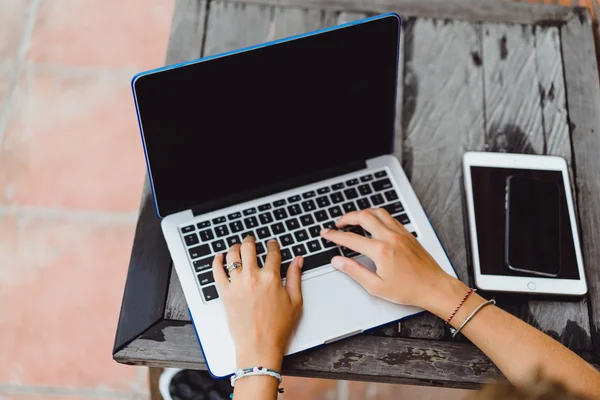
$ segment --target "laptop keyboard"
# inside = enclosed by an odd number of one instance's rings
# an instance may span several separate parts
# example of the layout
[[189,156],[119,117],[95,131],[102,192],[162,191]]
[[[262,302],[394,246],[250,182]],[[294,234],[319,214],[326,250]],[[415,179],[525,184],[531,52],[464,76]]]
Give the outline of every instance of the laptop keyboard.
[[[360,254],[347,248],[338,246],[331,242],[321,238],[319,234],[322,228],[335,229],[335,221],[348,212],[369,208],[384,207],[393,217],[404,225],[409,224],[410,220],[386,172],[384,170],[327,186],[244,210],[182,227],[181,233],[205,301],[211,301],[218,298],[212,271],[212,262],[215,254],[221,253],[225,254],[232,245],[240,243],[247,235],[253,235],[256,239],[258,262],[259,268],[264,265],[266,254],[266,241],[273,238],[277,239],[280,245],[282,258],[281,277],[285,277],[288,268],[293,258],[299,255],[304,256],[303,272],[329,264],[333,256],[340,255],[353,258]],[[369,238],[370,234],[358,226],[343,229]]]

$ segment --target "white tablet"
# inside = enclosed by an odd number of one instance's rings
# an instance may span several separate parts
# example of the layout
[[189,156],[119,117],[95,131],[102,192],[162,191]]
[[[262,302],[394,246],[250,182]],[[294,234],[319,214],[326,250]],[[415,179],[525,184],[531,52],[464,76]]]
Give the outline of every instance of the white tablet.
[[468,228],[475,283],[480,290],[569,295],[585,295],[587,289],[569,176],[566,162],[562,157],[482,152],[466,152],[463,158],[463,170]]

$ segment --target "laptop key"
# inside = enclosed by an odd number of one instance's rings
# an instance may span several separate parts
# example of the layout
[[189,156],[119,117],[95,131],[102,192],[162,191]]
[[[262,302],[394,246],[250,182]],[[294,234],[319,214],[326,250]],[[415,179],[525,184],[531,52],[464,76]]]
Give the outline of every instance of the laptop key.
[[327,196],[323,196],[316,199],[317,205],[321,208],[323,208],[328,206],[331,204]]
[[382,195],[380,194],[374,194],[376,195],[372,195],[370,198],[374,206],[380,205],[380,204],[384,203],[384,200]]
[[212,271],[208,271],[198,275],[198,280],[201,286],[216,282],[214,280],[213,272]]
[[344,184],[342,183],[337,183],[339,184],[335,184],[331,186],[332,190],[339,190],[343,188],[344,188]]
[[389,204],[383,207],[387,212],[391,215],[397,214],[404,211],[404,209],[401,203],[400,202],[396,202],[392,204]]
[[273,217],[271,213],[270,212],[266,212],[259,215],[259,219],[262,225],[267,224],[268,224],[272,222],[273,221]]
[[204,221],[197,224],[198,229],[200,229],[205,228],[211,225],[210,221]]
[[368,175],[362,176],[360,179],[361,182],[367,182],[373,180],[373,176],[370,174]]
[[229,225],[230,228],[232,233],[236,233],[242,231],[244,228],[244,226],[241,221],[233,221],[235,222],[231,222]]
[[358,188],[360,194],[364,196],[372,193],[372,190],[369,184],[363,184],[365,185],[360,185]]
[[212,231],[213,230],[208,229],[207,230],[201,231],[199,233],[202,240],[203,241],[205,242],[214,239],[214,235]]
[[347,181],[346,180],[346,185],[348,186],[352,186],[358,184],[358,179],[354,178],[356,179],[351,179]]
[[198,237],[194,232],[193,234],[187,235],[184,238],[187,246],[191,246],[199,243],[199,241]]
[[273,202],[273,206],[276,207],[280,207],[286,204],[286,200],[284,199],[283,199]]
[[241,218],[241,214],[240,212],[236,212],[231,214],[230,214],[227,216],[228,220],[232,220],[236,219]]
[[362,198],[357,200],[357,204],[359,209],[361,210],[366,209],[371,207],[371,205],[368,199],[369,198]]
[[350,200],[357,198],[359,195],[355,188],[349,188],[344,191],[344,193],[347,199]]
[[293,238],[291,234],[288,234],[281,236],[280,239],[279,239],[282,246],[288,246],[293,244],[294,242]]
[[226,218],[224,216],[222,217],[215,218],[212,220],[213,224],[217,224],[226,222]]
[[217,237],[221,237],[229,234],[229,231],[227,226],[225,225],[221,225],[214,228],[216,233]]
[[302,211],[300,207],[300,205],[296,204],[287,206],[289,214],[292,216],[298,215],[302,213]]
[[296,239],[296,242],[301,242],[306,240],[309,238],[306,230],[303,229],[295,232],[294,231],[294,235]]
[[202,288],[202,290],[204,297],[206,301],[210,301],[218,298],[218,294],[215,285],[213,285],[206,287]]
[[295,218],[288,220],[285,222],[287,229],[291,231],[300,227],[298,220]]
[[299,244],[295,246],[294,245],[292,249],[293,251],[295,256],[303,256],[307,254],[307,251],[305,246],[303,245],[305,244]]
[[353,202],[349,202],[342,205],[342,206],[345,212],[346,213],[358,210]]
[[313,240],[309,242],[308,241],[307,246],[309,251],[312,252],[316,252],[320,250],[321,250],[321,245],[319,244],[319,240]]
[[264,246],[262,242],[258,242],[257,244],[256,242],[256,254],[259,255],[260,255],[266,252],[265,246]]
[[[322,238],[321,241],[324,248],[330,248],[335,246],[337,245],[333,242],[326,239]],[[339,251],[338,254],[339,256]],[[304,266],[303,269],[304,271]]]
[[201,272],[212,268],[212,264],[214,257],[210,257],[201,259],[202,260],[197,260],[193,262],[193,265],[196,272]]
[[341,247],[341,249],[343,256],[351,258],[356,256],[360,254],[360,253],[357,252],[346,247]]
[[215,253],[224,251],[227,249],[224,241],[222,240],[218,240],[214,242],[213,241],[212,246],[213,250]]
[[261,227],[256,230],[258,238],[260,239],[264,239],[272,235],[268,227]]
[[283,224],[284,223],[276,223],[270,226],[272,230],[274,235],[278,235],[285,232],[285,228]]
[[305,212],[310,212],[316,209],[316,206],[314,201],[313,200],[309,200],[302,203],[302,207]]
[[349,230],[349,232],[356,234],[360,236],[365,236],[365,231],[361,228],[363,227],[357,226],[352,226]]
[[181,229],[182,233],[186,233],[193,232],[195,229],[194,225],[189,225],[191,226],[187,226]]
[[304,261],[302,269],[303,272],[317,268],[331,263],[331,259],[336,256],[340,255],[339,249],[337,247],[320,253],[304,257]]
[[318,223],[326,220],[329,218],[325,210],[320,210],[315,213],[315,217]]
[[320,235],[320,227],[317,225],[308,228],[309,233],[312,238],[321,236]]
[[392,188],[392,184],[390,180],[386,178],[386,179],[379,180],[372,183],[374,190],[378,192],[383,190]]
[[322,188],[321,188],[317,190],[317,194],[321,195],[322,194],[328,193],[330,191],[329,187],[324,187]]
[[259,225],[257,220],[256,217],[250,217],[243,220],[247,229],[249,229],[257,227]]
[[240,244],[241,242],[240,237],[237,235],[229,237],[225,240],[227,240],[227,243],[230,247],[234,245],[235,244]]
[[340,207],[338,206],[333,206],[335,207],[330,207],[328,210],[331,217],[331,218],[335,218],[339,217],[343,215],[343,213]]
[[379,171],[374,174],[375,176],[375,178],[381,178],[387,176],[387,175],[386,171]]
[[262,212],[263,211],[265,211],[271,209],[271,204],[267,203],[267,204],[260,205],[258,208],[258,210]]
[[303,193],[302,197],[305,199],[311,198],[316,196],[316,195],[315,191],[311,191]]
[[289,249],[286,248],[281,250],[281,260],[284,261],[290,260],[292,257],[292,255]]
[[331,201],[335,204],[339,203],[344,201],[344,198],[341,192],[335,192],[337,193],[333,193],[330,195]]
[[257,211],[256,208],[252,207],[254,208],[250,208],[243,211],[244,216],[248,216],[251,215],[256,214]]
[[385,197],[388,201],[393,201],[398,199],[398,196],[395,190],[391,190],[384,193]]
[[300,216],[300,219],[302,226],[306,226],[311,225],[314,223],[314,219],[313,219],[312,215],[308,214]]
[[248,236],[251,236],[256,237],[255,233],[252,231],[247,231],[241,234],[242,240]]
[[292,196],[288,198],[288,202],[291,203],[293,203],[301,200],[301,199],[300,195],[294,195],[296,196]]
[[410,220],[406,214],[401,214],[397,216],[395,216],[393,217],[401,223],[401,224],[405,225],[411,222],[410,221]]
[[330,221],[323,224],[323,228],[330,229],[337,229],[334,221]]
[[191,258],[194,259],[209,255],[211,253],[209,247],[206,243],[202,245],[187,249]]
[[410,232],[415,238],[418,237],[417,233],[415,232]]
[[276,220],[280,220],[284,219],[288,217],[286,210],[283,208],[278,209],[274,210],[273,214],[274,214]]
[[[281,279],[286,278],[287,270],[288,270],[291,263],[291,261],[286,261],[288,262],[282,262],[281,265],[280,273],[281,275]],[[291,254],[290,252],[290,256],[291,258]]]

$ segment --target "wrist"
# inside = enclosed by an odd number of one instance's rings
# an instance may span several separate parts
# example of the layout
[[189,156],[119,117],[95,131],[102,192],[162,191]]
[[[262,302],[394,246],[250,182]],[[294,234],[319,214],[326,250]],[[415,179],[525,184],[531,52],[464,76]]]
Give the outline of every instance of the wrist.
[[236,360],[237,368],[250,368],[260,366],[280,372],[283,358],[283,351],[282,351],[273,348],[262,350],[254,349],[250,349],[246,350],[242,349],[236,353]]
[[421,308],[424,308],[445,321],[451,314],[469,290],[469,287],[459,280],[448,275],[445,279],[440,280],[436,286],[432,288],[432,295],[427,297],[426,304]]

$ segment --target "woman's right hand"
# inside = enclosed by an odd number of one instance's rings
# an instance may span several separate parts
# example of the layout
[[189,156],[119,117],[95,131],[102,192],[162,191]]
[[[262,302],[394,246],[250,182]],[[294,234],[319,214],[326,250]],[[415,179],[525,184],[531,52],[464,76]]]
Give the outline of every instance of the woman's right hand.
[[366,209],[361,211],[351,212],[340,218],[336,224],[338,228],[355,225],[359,225],[371,234],[371,239],[350,232],[328,229],[321,230],[321,236],[339,245],[344,246],[367,256],[373,260],[377,268],[376,274],[350,258],[337,256],[332,259],[332,265],[354,279],[371,294],[395,303],[418,306],[430,310],[432,298],[432,292],[447,286],[454,278],[444,272],[413,235],[408,231],[384,209]]

